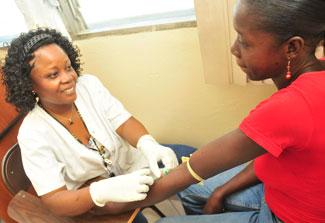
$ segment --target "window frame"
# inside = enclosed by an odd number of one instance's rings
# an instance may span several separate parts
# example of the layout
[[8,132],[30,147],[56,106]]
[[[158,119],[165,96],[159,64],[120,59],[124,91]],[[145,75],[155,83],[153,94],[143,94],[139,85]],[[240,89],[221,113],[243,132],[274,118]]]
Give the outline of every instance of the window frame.
[[109,35],[122,35],[150,31],[155,31],[171,29],[191,27],[197,27],[196,20],[195,10],[194,7],[192,13],[185,16],[189,18],[182,21],[177,21],[175,22],[171,20],[171,22],[155,23],[145,25],[133,26],[122,25],[120,26],[108,26],[100,28],[89,29],[82,14],[80,10],[80,6],[78,0],[58,0],[60,5],[59,10],[63,21],[72,39],[76,40],[81,39],[98,36]]

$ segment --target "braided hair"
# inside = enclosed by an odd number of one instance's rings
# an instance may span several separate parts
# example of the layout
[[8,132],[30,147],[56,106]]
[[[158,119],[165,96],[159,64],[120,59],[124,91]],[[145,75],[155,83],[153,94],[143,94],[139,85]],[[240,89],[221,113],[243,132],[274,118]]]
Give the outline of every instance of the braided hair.
[[33,53],[39,48],[51,44],[56,44],[62,48],[69,58],[71,62],[71,65],[79,76],[81,71],[80,62],[80,53],[78,48],[73,45],[70,41],[59,32],[53,29],[47,28],[38,28],[38,29],[29,31],[28,33],[23,33],[11,42],[2,68],[2,75],[3,83],[6,88],[6,101],[14,105],[19,112],[28,112],[34,108],[36,101],[36,96],[32,91],[32,80],[30,74],[33,67],[30,66],[30,62],[34,57]]

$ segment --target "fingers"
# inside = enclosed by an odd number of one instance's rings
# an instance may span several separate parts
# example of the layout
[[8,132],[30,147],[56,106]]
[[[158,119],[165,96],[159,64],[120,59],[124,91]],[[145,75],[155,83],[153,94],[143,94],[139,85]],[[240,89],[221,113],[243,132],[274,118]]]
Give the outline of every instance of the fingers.
[[153,174],[156,178],[160,178],[161,174],[161,172],[157,163],[155,160],[150,160],[149,165],[150,168]]
[[140,184],[152,185],[154,182],[154,180],[152,176],[150,176],[151,172],[152,171],[148,168],[143,168],[145,169],[142,169],[135,171],[129,174],[133,176],[133,180],[134,179]]
[[[147,193],[149,190],[150,189],[148,185],[146,184],[142,184],[138,185],[135,189],[134,187],[135,190],[135,193],[133,199],[133,201],[138,201],[143,200],[147,197]],[[153,181],[152,177],[144,177],[147,178],[151,178],[152,182]]]
[[141,193],[147,193],[149,190],[149,186],[147,185],[139,185],[136,190],[136,192]]
[[149,176],[151,173],[150,169],[141,169],[129,174],[123,175],[101,180],[90,185],[89,192],[92,199],[95,204],[100,207],[104,206],[106,202],[110,201],[117,202],[127,202],[141,200],[145,199],[149,190],[149,186],[153,184],[154,180],[152,176]]
[[172,169],[173,169],[178,166],[178,161],[176,155],[170,148],[166,147],[164,147],[168,149],[164,154],[162,158],[162,161],[165,166],[165,167],[168,171]]
[[147,196],[147,194],[145,193],[138,193],[134,198],[135,199],[129,201],[137,201],[144,200]]
[[151,171],[149,168],[144,168],[139,170],[138,170],[131,173],[133,175],[143,176],[147,176],[150,175]]
[[144,184],[151,185],[154,183],[154,180],[152,176],[150,176],[151,174],[151,170],[149,168],[146,168],[142,169],[135,171],[129,174],[140,184]]
[[176,159],[176,163],[174,160],[167,160],[167,162],[164,158],[162,161],[165,167],[168,171],[172,169],[173,169],[178,166],[178,163]]
[[151,185],[154,183],[154,179],[150,176],[141,176],[143,177],[139,178],[139,182],[140,184]]

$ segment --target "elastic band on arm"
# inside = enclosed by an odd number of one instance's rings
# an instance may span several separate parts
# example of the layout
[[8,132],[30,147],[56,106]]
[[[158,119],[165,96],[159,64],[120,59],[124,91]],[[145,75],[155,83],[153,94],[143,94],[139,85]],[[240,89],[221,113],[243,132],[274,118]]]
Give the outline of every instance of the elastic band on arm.
[[187,168],[190,173],[194,179],[195,179],[200,182],[204,181],[203,180],[203,178],[202,178],[196,173],[194,171],[191,167],[188,159],[187,164]]

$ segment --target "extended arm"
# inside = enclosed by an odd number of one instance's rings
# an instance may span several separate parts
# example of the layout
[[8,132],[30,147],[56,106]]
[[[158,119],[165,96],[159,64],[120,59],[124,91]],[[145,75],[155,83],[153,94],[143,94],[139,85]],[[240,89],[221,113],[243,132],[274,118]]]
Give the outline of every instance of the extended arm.
[[[200,176],[205,179],[215,175],[238,165],[249,161],[267,152],[261,147],[245,135],[240,129],[237,129],[222,137],[221,137],[202,147],[191,156],[190,163],[193,170]],[[187,170],[186,164],[182,164],[165,176],[156,181],[150,190],[147,197],[144,201],[128,203],[109,204],[108,207],[111,213],[118,213],[138,207],[148,206],[161,201],[182,190],[192,184],[197,182]]]

